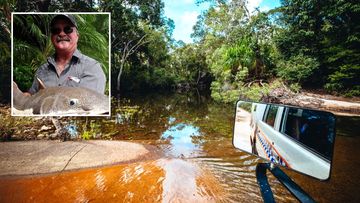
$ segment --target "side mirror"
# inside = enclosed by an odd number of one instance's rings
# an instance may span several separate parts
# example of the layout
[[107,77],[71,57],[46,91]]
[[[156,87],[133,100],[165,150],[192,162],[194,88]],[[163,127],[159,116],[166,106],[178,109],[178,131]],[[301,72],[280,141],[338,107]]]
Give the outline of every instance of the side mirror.
[[335,116],[331,113],[322,111],[300,108],[289,106],[242,101],[238,101],[236,107],[236,112],[233,139],[233,144],[235,148],[251,153],[269,162],[286,167],[321,180],[325,180],[329,179],[332,159],[335,134],[335,125],[336,121]]

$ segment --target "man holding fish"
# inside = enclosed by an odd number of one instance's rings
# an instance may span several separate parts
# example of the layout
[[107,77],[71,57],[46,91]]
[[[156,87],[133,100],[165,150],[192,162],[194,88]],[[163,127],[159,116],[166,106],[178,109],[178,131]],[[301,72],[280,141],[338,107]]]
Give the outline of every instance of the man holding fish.
[[70,14],[58,14],[53,17],[50,24],[51,32],[51,41],[55,49],[55,54],[47,59],[46,63],[40,66],[36,72],[33,83],[28,92],[22,93],[14,82],[13,101],[14,107],[19,110],[32,109],[33,114],[71,114],[84,113],[91,114],[95,112],[99,114],[109,113],[109,100],[108,96],[104,95],[106,78],[99,62],[81,53],[77,48],[78,39],[79,39],[78,27],[74,16]]
[[74,16],[69,14],[61,14],[55,16],[50,23],[51,31],[51,41],[55,49],[55,55],[48,58],[46,63],[39,67],[35,75],[34,81],[29,91],[30,95],[39,91],[39,83],[36,78],[43,82],[46,87],[62,86],[79,87],[85,87],[96,91],[103,94],[105,89],[106,77],[99,63],[95,60],[81,53],[77,48],[77,43],[79,38],[79,34],[77,28],[77,24]]

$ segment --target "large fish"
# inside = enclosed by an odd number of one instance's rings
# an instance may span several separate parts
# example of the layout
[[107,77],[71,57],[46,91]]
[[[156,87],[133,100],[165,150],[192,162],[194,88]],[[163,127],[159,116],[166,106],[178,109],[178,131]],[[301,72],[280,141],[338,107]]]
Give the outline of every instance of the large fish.
[[67,115],[77,115],[88,114],[92,115],[109,114],[109,100],[108,96],[99,93],[92,90],[86,88],[72,87],[51,87],[43,88],[33,95],[29,96],[25,96],[14,82],[13,85],[13,107],[19,110],[23,110],[32,109],[33,114]]

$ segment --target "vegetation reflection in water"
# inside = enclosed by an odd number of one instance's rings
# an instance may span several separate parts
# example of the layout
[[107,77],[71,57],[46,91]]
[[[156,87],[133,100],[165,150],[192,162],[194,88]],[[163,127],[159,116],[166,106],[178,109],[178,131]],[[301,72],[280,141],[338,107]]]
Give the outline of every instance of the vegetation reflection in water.
[[[151,95],[124,99],[120,101],[119,106],[114,100],[112,117],[106,118],[79,118],[74,122],[79,128],[79,132],[88,131],[88,135],[95,137],[98,133],[105,138],[131,141],[154,145],[162,150],[166,156],[157,160],[152,159],[134,163],[125,164],[97,169],[91,169],[44,176],[6,179],[0,179],[0,202],[16,202],[29,201],[44,202],[50,199],[61,201],[65,200],[103,201],[120,200],[157,202],[163,200],[164,202],[173,200],[194,201],[214,201],[237,202],[261,202],[260,192],[255,177],[255,167],[259,160],[253,156],[235,149],[232,145],[232,135],[235,107],[217,104],[205,97],[197,95],[176,94],[174,95]],[[340,162],[345,158],[335,156],[334,162],[335,166],[329,185],[333,195],[326,196],[327,199],[343,199],[348,193],[344,192],[338,193],[334,186],[341,188],[354,188],[350,185],[343,184],[348,171],[356,171],[353,164]],[[338,132],[344,132],[337,139],[335,155],[354,153],[347,145],[356,141],[349,131],[338,128]],[[296,175],[297,181],[317,199],[322,198],[324,185],[320,185],[300,175]],[[269,180],[278,202],[284,202],[295,201],[292,197],[271,175]],[[338,122],[350,123],[351,119],[342,118]],[[337,167],[336,163],[341,163],[341,167]],[[122,116],[120,121],[118,114]]]
[[[196,94],[156,95],[155,94],[130,97],[121,101],[120,107],[125,105],[132,112],[128,122],[111,126],[111,130],[107,132],[113,139],[128,139],[158,146],[170,157],[181,158],[185,161],[194,163],[210,171],[220,183],[220,185],[226,193],[225,201],[244,202],[252,201],[261,202],[260,192],[255,177],[255,168],[259,160],[253,156],[233,148],[232,144],[233,122],[235,110],[234,106],[215,103],[205,96]],[[356,139],[357,131],[353,127],[358,125],[359,118],[337,117],[337,133],[334,162],[335,165],[330,182],[325,185],[298,174],[291,173],[301,185],[307,191],[316,199],[324,201],[348,199],[355,194],[351,192],[355,185],[347,178],[336,178],[345,176],[350,171],[357,171],[356,165],[350,160],[345,164],[342,158],[338,158],[340,154],[360,154],[349,147],[351,143],[359,143],[359,139]],[[294,202],[294,198],[270,175],[269,180],[278,202]],[[359,173],[354,173],[355,177],[359,177]],[[113,108],[120,113],[119,109]],[[328,194],[325,199],[324,193]]]
[[[197,144],[195,139],[200,136],[199,128],[192,125],[183,123],[180,123],[170,127],[162,134],[161,139],[169,139],[172,146],[170,152],[173,156],[178,157],[188,157],[194,152],[199,150],[199,145]],[[175,118],[171,117],[170,116],[169,120],[171,124],[171,121],[175,121]]]
[[[221,197],[222,200],[229,201],[247,201],[250,199],[256,202],[261,201],[260,193],[255,178],[255,169],[258,159],[248,154],[242,152],[233,148],[232,144],[232,140],[234,112],[234,106],[215,103],[208,97],[194,93],[195,94],[147,95],[143,95],[132,97],[126,97],[119,101],[113,101],[112,122],[103,123],[99,125],[103,134],[114,139],[125,140],[129,140],[158,146],[168,158],[180,158],[186,163],[191,162],[204,169],[209,170],[212,175],[218,180],[220,185],[226,193],[226,197]],[[276,180],[270,179],[273,184],[277,200],[284,201],[293,200],[290,194],[285,191]],[[173,167],[173,170],[180,170]],[[99,120],[100,123],[105,120]]]

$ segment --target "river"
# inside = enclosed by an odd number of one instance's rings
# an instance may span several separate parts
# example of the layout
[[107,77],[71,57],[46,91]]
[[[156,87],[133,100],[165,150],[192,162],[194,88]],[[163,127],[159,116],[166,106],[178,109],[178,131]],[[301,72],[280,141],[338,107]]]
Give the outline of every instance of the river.
[[[0,202],[67,202],[160,202],[262,202],[261,194],[256,181],[255,172],[256,165],[260,160],[253,156],[236,149],[232,145],[233,124],[235,111],[235,105],[223,105],[215,103],[207,96],[203,96],[197,93],[163,95],[157,94],[130,96],[112,103],[113,112],[111,118],[90,118],[86,121],[93,131],[100,133],[102,137],[118,140],[126,140],[156,146],[159,150],[159,156],[132,163],[123,164],[99,168],[36,176],[12,177],[0,179]],[[337,133],[332,171],[330,180],[322,182],[309,177],[285,170],[295,181],[317,201],[322,202],[360,202],[360,195],[358,185],[360,178],[360,153],[359,118],[351,117],[337,117]],[[288,191],[269,173],[269,179],[277,202],[292,202],[296,201]],[[83,117],[77,124],[85,122]]]

